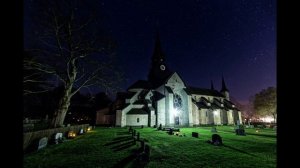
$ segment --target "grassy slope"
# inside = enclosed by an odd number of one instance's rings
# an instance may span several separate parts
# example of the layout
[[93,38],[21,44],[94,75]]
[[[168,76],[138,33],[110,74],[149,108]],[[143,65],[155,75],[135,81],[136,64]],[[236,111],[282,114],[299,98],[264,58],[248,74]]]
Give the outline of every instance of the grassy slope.
[[[217,127],[218,133],[222,136],[225,146],[219,147],[206,143],[211,137],[210,127],[202,127],[200,128],[181,128],[181,133],[185,133],[186,137],[170,136],[165,132],[156,130],[152,128],[136,129],[151,147],[151,161],[145,166],[158,168],[163,167],[220,167],[276,167],[276,135],[274,131],[269,129],[263,129],[256,133],[254,129],[246,129],[247,136],[236,136],[233,132],[233,127]],[[121,167],[126,164],[126,167],[133,167],[135,162],[133,161],[136,157],[132,152],[139,147],[139,142],[135,145],[131,143],[131,139],[125,139],[129,136],[127,129],[121,128],[99,128],[73,140],[69,140],[61,144],[53,145],[34,153],[29,154],[24,156],[24,167],[70,167],[74,168],[78,167]],[[197,138],[191,137],[191,132],[199,132],[201,137]]]

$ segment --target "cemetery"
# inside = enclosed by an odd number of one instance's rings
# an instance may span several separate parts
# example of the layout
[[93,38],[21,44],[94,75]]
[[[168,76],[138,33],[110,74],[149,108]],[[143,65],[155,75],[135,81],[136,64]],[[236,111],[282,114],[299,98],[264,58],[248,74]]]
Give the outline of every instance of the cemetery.
[[[97,127],[88,133],[55,145],[47,145],[47,138],[41,138],[38,149],[31,153],[24,154],[24,168],[39,167],[45,168],[56,167],[118,167],[163,167],[167,168],[176,166],[181,167],[262,167],[266,168],[271,167],[276,167],[276,130],[269,128],[263,128],[256,132],[257,128],[243,128],[247,136],[240,136],[236,132],[236,127],[232,126],[220,126],[216,127],[199,127],[181,128],[176,130],[165,128],[160,129],[147,127],[135,127],[115,128]],[[57,133],[54,137],[61,138],[61,134]],[[174,131],[172,135],[167,134],[170,130]],[[48,144],[50,143],[48,138]]]

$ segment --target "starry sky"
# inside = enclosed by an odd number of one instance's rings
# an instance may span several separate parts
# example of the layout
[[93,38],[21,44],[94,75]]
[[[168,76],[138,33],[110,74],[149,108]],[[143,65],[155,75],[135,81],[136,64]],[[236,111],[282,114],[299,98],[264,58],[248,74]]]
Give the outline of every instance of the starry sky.
[[[242,103],[246,103],[250,96],[269,86],[276,86],[276,0],[157,0],[95,0],[103,16],[103,24],[105,28],[118,43],[117,53],[119,60],[119,65],[125,73],[126,81],[121,85],[124,90],[138,79],[142,79],[146,80],[151,63],[151,59],[154,47],[156,32],[159,31],[162,48],[166,56],[166,62],[168,67],[172,70],[177,72],[183,79],[187,85],[205,88],[210,88],[210,80],[214,82],[215,89],[221,90],[221,79],[223,75],[231,96]],[[28,19],[25,12],[24,23],[25,23],[24,30],[26,32],[28,28]],[[24,6],[26,9],[26,2]],[[26,35],[24,39],[26,42]]]

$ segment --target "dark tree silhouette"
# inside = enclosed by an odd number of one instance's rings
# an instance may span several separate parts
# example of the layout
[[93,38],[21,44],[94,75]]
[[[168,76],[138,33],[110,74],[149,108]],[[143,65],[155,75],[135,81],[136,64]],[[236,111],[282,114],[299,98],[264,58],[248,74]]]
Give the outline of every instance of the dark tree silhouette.
[[[99,21],[99,7],[96,1],[64,0],[38,1],[32,0],[30,6],[31,14],[34,25],[34,32],[37,39],[30,51],[34,54],[37,59],[30,63],[32,69],[37,70],[46,74],[51,75],[51,80],[56,82],[63,86],[63,91],[61,96],[58,100],[58,104],[53,116],[51,127],[57,127],[62,126],[69,107],[71,98],[80,90],[92,86],[98,86],[107,91],[114,91],[118,83],[121,79],[121,75],[114,66],[115,50],[115,43],[110,37],[106,36]],[[76,88],[75,91],[71,89]]]

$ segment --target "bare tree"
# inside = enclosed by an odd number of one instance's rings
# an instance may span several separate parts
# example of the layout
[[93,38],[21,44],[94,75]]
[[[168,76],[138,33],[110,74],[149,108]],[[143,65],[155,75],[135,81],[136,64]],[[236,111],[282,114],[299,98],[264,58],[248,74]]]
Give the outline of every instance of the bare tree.
[[[70,100],[79,90],[93,86],[99,86],[108,91],[113,91],[121,78],[121,74],[116,69],[113,65],[115,60],[115,43],[103,33],[100,23],[97,19],[99,19],[97,4],[89,4],[85,1],[67,0],[53,0],[49,1],[32,1],[31,7],[35,17],[34,19],[36,26],[35,36],[39,38],[34,49],[30,50],[38,59],[38,61],[32,62],[29,67],[38,71],[51,75],[50,81],[57,81],[64,87],[62,97],[58,101],[58,107],[55,111],[51,124],[52,128],[62,126],[67,112],[70,105]],[[98,1],[92,1],[95,3]]]

